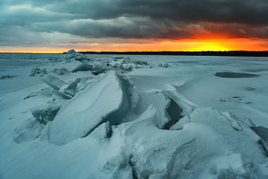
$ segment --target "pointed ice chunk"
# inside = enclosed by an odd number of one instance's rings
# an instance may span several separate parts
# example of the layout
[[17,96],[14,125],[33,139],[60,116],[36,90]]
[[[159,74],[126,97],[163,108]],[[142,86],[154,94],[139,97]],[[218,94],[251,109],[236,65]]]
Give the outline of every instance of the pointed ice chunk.
[[60,110],[54,120],[48,127],[48,140],[52,143],[59,145],[65,144],[75,139],[83,137],[87,135],[99,125],[104,122],[108,121],[112,124],[119,123],[126,114],[130,111],[131,107],[131,103],[129,95],[129,82],[120,77],[113,71],[112,71],[97,79],[83,91],[75,95],[69,102],[62,106]]

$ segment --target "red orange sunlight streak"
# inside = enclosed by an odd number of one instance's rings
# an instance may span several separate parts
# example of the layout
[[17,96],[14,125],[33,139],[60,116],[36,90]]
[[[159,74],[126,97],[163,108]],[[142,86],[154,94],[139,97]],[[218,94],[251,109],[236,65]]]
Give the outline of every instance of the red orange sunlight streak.
[[[212,39],[201,39],[179,40],[161,40],[153,41],[149,40],[138,40],[135,42],[128,43],[127,39],[124,43],[96,43],[92,44],[90,43],[86,43],[71,45],[71,44],[65,47],[10,47],[0,48],[0,52],[8,52],[31,53],[61,53],[70,49],[74,49],[77,51],[116,51],[120,52],[125,51],[232,51],[236,50],[253,51],[268,51],[268,40],[258,39],[220,39],[214,38]],[[138,42],[142,41],[142,43]]]

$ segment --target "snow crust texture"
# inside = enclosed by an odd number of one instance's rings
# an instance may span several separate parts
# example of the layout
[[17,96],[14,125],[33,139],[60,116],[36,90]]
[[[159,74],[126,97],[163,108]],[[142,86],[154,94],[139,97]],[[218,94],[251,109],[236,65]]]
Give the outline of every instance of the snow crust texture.
[[[65,54],[51,57],[44,57],[37,64],[22,68],[21,71],[29,70],[13,78],[6,78],[0,82],[7,84],[11,80],[24,80],[23,84],[12,93],[7,93],[1,85],[0,112],[0,179],[29,178],[83,178],[98,179],[102,178],[125,179],[230,179],[268,179],[268,129],[263,126],[257,126],[251,119],[239,116],[241,110],[245,113],[250,111],[261,117],[267,114],[249,104],[241,103],[245,98],[252,99],[245,94],[262,88],[245,86],[243,81],[229,81],[233,80],[265,78],[266,73],[245,76],[242,72],[227,73],[220,69],[204,71],[201,62],[207,65],[204,60],[193,66],[191,60],[180,61],[167,57],[170,61],[155,61],[140,57],[84,55],[76,52],[72,49]],[[215,92],[207,86],[212,82],[219,85],[228,84],[229,88],[223,92],[219,89]],[[46,69],[46,73],[32,72],[30,77],[28,72],[37,68]],[[235,113],[219,110],[228,108]],[[235,94],[238,89],[244,96]],[[230,106],[222,104],[229,100]],[[206,101],[202,100],[206,94]],[[242,85],[236,88],[235,84]],[[233,96],[228,98],[229,93]],[[218,96],[220,91],[222,96]]]

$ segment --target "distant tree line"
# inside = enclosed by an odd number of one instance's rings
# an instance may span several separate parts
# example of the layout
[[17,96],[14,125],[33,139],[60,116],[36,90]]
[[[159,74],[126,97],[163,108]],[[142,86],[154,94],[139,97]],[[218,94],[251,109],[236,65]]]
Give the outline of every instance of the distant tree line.
[[89,54],[110,54],[129,55],[183,55],[188,56],[186,55],[203,56],[244,56],[263,57],[268,57],[268,51],[140,51],[128,51],[124,52],[108,51],[103,51],[99,52],[93,51],[83,51],[78,53]]

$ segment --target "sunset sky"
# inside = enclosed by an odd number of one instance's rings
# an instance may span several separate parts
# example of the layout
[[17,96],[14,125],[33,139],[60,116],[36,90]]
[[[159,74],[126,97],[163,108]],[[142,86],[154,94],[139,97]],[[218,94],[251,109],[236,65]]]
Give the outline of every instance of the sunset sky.
[[234,50],[244,50],[261,51],[268,50],[268,0],[0,0],[0,52],[62,52],[73,48],[77,51],[189,51],[215,50],[217,51]]

